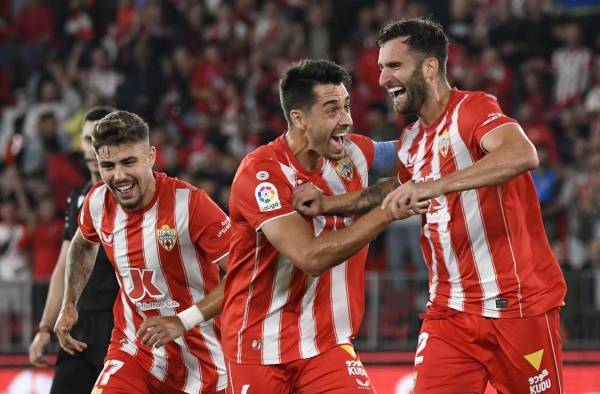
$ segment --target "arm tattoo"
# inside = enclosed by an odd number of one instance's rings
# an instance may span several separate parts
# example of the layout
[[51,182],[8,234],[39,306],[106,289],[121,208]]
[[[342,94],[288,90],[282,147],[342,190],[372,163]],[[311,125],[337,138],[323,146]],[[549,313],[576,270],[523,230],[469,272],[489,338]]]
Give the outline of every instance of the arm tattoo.
[[335,212],[331,212],[334,214],[346,216],[361,215],[366,213],[375,207],[381,204],[386,196],[399,185],[397,178],[394,178],[394,182],[380,182],[372,185],[365,189],[355,198],[350,201],[335,208]]
[[91,274],[93,268],[98,247],[98,244],[92,244],[77,237],[77,233],[72,242],[67,255],[65,278],[65,284],[64,303],[72,303],[76,304]]

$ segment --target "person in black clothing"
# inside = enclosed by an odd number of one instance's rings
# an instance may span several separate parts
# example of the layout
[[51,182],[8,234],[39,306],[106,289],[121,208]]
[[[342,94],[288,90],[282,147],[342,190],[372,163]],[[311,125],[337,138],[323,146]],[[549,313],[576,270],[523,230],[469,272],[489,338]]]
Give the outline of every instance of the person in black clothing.
[[[88,346],[83,352],[70,355],[61,349],[58,354],[55,369],[55,374],[50,394],[81,393],[90,393],[97,378],[103,367],[103,363],[113,326],[113,318],[112,309],[119,287],[112,267],[102,247],[98,252],[91,276],[78,302],[79,320],[70,332],[73,337],[85,342]],[[52,275],[47,298],[38,331],[29,347],[29,359],[32,364],[39,367],[48,366],[48,361],[44,353],[61,307],[64,285],[66,256],[72,239],[78,228],[78,214],[86,194],[93,184],[101,181],[98,164],[93,150],[91,138],[95,123],[114,109],[104,107],[93,107],[85,116],[82,132],[82,140],[81,144],[85,161],[91,175],[91,180],[75,188],[69,195],[61,251]]]

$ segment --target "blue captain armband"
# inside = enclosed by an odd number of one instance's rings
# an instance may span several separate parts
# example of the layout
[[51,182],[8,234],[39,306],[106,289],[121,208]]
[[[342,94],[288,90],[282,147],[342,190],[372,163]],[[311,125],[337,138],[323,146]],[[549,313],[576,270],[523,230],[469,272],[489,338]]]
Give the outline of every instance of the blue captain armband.
[[376,177],[387,176],[395,166],[397,161],[396,141],[386,141],[382,142],[374,142],[374,157],[370,171],[370,175]]

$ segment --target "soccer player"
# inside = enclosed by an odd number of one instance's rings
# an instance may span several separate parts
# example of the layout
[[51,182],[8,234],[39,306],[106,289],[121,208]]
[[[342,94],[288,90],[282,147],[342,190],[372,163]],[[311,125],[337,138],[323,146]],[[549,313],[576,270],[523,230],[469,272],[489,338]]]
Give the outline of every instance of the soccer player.
[[[61,347],[71,355],[86,348],[86,344],[72,337],[69,332],[77,320],[75,305],[88,278],[100,242],[114,268],[120,287],[114,309],[115,324],[104,365],[92,392],[105,394],[126,393],[208,393],[223,392],[227,384],[224,360],[219,340],[219,327],[210,319],[220,307],[223,286],[219,284],[219,266],[225,270],[228,252],[230,220],[205,192],[179,180],[151,171],[156,157],[155,147],[149,145],[148,125],[135,114],[119,110],[102,118],[96,126],[93,135],[93,143],[104,185],[95,185],[86,196],[79,218],[79,229],[73,238],[67,255],[65,292],[61,311],[55,328]],[[147,316],[144,332],[150,328],[151,338],[137,332]],[[148,325],[150,317],[163,316]]]
[[328,199],[312,196],[303,189],[304,196],[296,196],[298,210],[307,213],[325,212],[350,215],[383,202],[382,207],[400,213],[417,209],[418,201],[431,200],[423,220],[421,244],[429,271],[430,298],[420,334],[415,358],[416,372],[416,393],[482,393],[488,381],[501,393],[539,392],[562,393],[561,342],[559,331],[559,309],[563,304],[566,287],[559,265],[553,256],[543,226],[539,204],[529,170],[538,165],[537,153],[517,122],[504,114],[493,96],[480,92],[471,92],[450,88],[446,78],[447,38],[440,25],[426,19],[409,19],[390,24],[381,31],[378,38],[379,51],[380,85],[388,91],[397,113],[418,115],[418,120],[401,133],[398,155],[401,163],[397,181],[379,184],[364,191]]
[[366,393],[374,391],[368,376],[350,342],[359,329],[364,309],[364,271],[368,242],[393,219],[389,212],[377,208],[357,220],[330,215],[313,218],[304,218],[293,209],[292,192],[295,186],[303,182],[312,182],[326,194],[336,194],[367,187],[369,169],[381,161],[389,161],[384,152],[390,147],[389,143],[379,146],[367,137],[347,133],[352,125],[348,87],[351,78],[344,69],[329,61],[304,60],[290,67],[279,82],[281,103],[288,125],[288,131],[272,142],[247,155],[240,165],[232,185],[230,201],[232,228],[228,277],[225,281],[225,297],[221,319],[223,328],[223,345],[228,363],[229,393],[268,393],[272,394],[311,393]]
[[[87,348],[77,355],[72,355],[62,350],[58,353],[55,368],[55,372],[50,393],[55,394],[88,392],[92,390],[95,381],[103,367],[103,363],[113,326],[112,308],[119,287],[112,268],[103,249],[99,249],[93,270],[77,304],[79,319],[70,332],[73,336],[87,344]],[[101,182],[98,163],[92,145],[92,131],[97,121],[114,110],[107,107],[94,107],[86,113],[82,128],[81,147],[86,164],[91,176],[91,180],[73,190],[68,197],[62,247],[51,278],[47,298],[38,331],[29,347],[29,359],[32,364],[39,367],[48,365],[48,361],[44,353],[60,310],[64,288],[66,255],[73,237],[78,227],[77,217],[85,196],[94,183]]]

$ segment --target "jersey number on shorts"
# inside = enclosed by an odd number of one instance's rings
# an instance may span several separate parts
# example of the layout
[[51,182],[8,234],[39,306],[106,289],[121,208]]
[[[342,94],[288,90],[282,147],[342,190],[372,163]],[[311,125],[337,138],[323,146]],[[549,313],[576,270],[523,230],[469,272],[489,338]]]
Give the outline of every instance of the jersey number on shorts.
[[107,384],[111,376],[119,370],[124,364],[124,362],[119,360],[107,360],[102,371],[99,376],[96,382],[96,386],[103,386]]
[[416,351],[415,360],[415,365],[420,364],[424,361],[424,356],[420,356],[419,353],[423,351],[425,349],[429,335],[427,332],[423,332],[419,335],[418,340],[418,346]]

